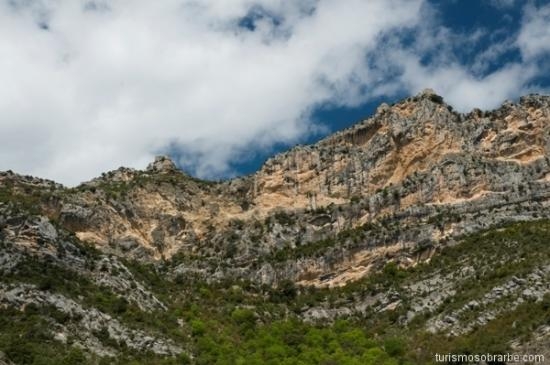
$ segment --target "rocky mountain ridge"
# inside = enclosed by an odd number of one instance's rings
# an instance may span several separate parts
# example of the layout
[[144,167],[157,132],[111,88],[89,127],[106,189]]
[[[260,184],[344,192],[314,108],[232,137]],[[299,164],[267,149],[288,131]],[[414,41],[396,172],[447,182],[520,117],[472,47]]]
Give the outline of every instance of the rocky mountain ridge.
[[[299,146],[269,159],[257,173],[223,182],[202,181],[181,172],[168,157],[158,157],[143,171],[123,167],[71,189],[44,179],[7,172],[0,173],[0,308],[22,318],[46,308],[55,343],[81,348],[99,357],[110,358],[133,348],[157,356],[197,356],[195,345],[186,340],[205,332],[193,327],[190,317],[198,315],[196,309],[183,316],[179,308],[190,304],[183,296],[206,302],[218,291],[236,300],[234,305],[255,308],[258,321],[287,316],[290,307],[303,322],[333,322],[341,318],[382,318],[391,322],[388,328],[416,328],[452,337],[469,336],[508,312],[526,308],[543,313],[549,286],[545,238],[548,231],[544,220],[550,218],[550,96],[530,95],[489,112],[457,113],[430,89],[392,105],[382,104],[372,117],[309,146]],[[548,340],[546,323],[536,323],[539,336],[527,344],[536,347]],[[531,232],[538,251],[532,252],[517,230]],[[276,303],[262,314],[258,311],[265,301]],[[446,255],[457,255],[459,262],[446,261]],[[524,343],[513,337],[513,345],[521,349]],[[375,328],[382,320],[366,319]],[[521,257],[518,265],[510,249]],[[482,232],[492,230],[488,241]],[[497,240],[507,242],[504,248],[498,246]],[[474,241],[487,243],[478,249]]]
[[[458,114],[432,91],[428,90],[391,106],[381,105],[373,117],[310,146],[301,146],[269,159],[256,174],[220,183],[203,182],[180,172],[169,158],[160,157],[144,171],[121,168],[72,189],[66,189],[54,183],[6,174],[1,178],[4,185],[12,183],[15,189],[42,189],[52,194],[49,200],[40,202],[44,215],[77,235],[79,239],[108,252],[145,259],[169,258],[176,254],[229,260],[233,271],[237,267],[247,275],[271,284],[279,279],[274,276],[319,284],[319,277],[335,270],[344,274],[331,284],[340,285],[367,272],[373,258],[405,252],[403,264],[414,264],[417,260],[407,253],[417,248],[419,242],[430,247],[442,241],[507,221],[530,219],[545,214],[550,186],[549,151],[549,97],[533,95],[521,98],[519,104],[506,103],[493,112],[474,111],[468,114]],[[255,269],[250,267],[258,258],[324,240],[363,226],[371,226],[359,243],[345,242],[340,244],[341,252],[276,268],[271,264]],[[399,232],[388,233],[384,224],[399,225]]]

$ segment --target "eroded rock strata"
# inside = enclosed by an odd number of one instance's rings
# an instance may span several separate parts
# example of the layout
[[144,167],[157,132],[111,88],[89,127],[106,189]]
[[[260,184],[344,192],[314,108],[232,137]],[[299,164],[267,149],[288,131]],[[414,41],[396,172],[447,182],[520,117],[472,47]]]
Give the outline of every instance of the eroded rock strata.
[[[128,306],[142,313],[169,312],[171,296],[161,297],[129,268],[128,260],[161,268],[165,281],[193,280],[214,283],[244,280],[258,286],[275,288],[289,281],[301,288],[340,288],[378,273],[390,263],[398,269],[412,268],[436,258],[442,248],[454,246],[464,237],[489,228],[550,217],[550,96],[530,95],[521,98],[518,103],[507,102],[495,110],[459,114],[430,90],[392,105],[382,104],[372,117],[309,146],[299,146],[269,159],[256,174],[221,182],[203,181],[182,173],[168,157],[158,157],[143,171],[123,167],[71,189],[51,181],[9,172],[0,173],[0,269],[6,279],[0,283],[0,307],[23,309],[28,306],[45,306],[68,317],[70,324],[57,323],[53,328],[59,342],[67,338],[99,356],[116,356],[113,348],[97,339],[104,335],[125,346],[162,355],[185,353],[190,350],[162,332],[148,333],[138,328],[131,328],[90,304],[97,302],[71,298],[65,291],[44,294],[50,287],[23,267],[57,267],[68,273],[77,271],[82,287],[103,288],[112,300],[125,299],[114,307],[125,311]],[[399,323],[406,325],[425,313],[432,313],[456,295],[461,284],[481,274],[468,265],[447,273],[434,273],[402,285],[399,293],[390,291],[354,297],[350,303],[314,305],[299,311],[305,321],[332,320],[345,316],[393,311],[409,303]],[[503,311],[492,304],[512,296],[507,311],[521,306],[527,301],[542,302],[548,292],[548,266],[534,259],[537,266],[496,286],[475,300],[432,316],[424,328],[434,333],[447,332],[463,321],[453,335],[464,335],[498,317]],[[19,276],[29,277],[30,282],[19,283]],[[544,325],[539,334],[546,341]],[[433,293],[431,285],[442,290]]]

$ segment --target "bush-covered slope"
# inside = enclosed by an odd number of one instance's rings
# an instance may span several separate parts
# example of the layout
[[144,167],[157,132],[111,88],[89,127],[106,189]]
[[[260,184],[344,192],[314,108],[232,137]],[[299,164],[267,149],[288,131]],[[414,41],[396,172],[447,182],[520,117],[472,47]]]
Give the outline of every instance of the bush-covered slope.
[[[396,264],[388,264],[378,273],[343,287],[330,289],[297,286],[290,281],[273,288],[238,279],[208,283],[197,278],[171,275],[171,263],[151,265],[120,260],[82,246],[75,238],[67,237],[64,256],[49,256],[3,242],[2,275],[0,286],[0,348],[6,361],[21,364],[139,363],[148,364],[367,364],[433,363],[435,353],[521,352],[525,349],[544,351],[548,349],[550,321],[550,220],[512,224],[467,236],[451,247],[445,247],[428,261],[413,268],[401,269]],[[130,296],[134,290],[144,291],[143,297]]]

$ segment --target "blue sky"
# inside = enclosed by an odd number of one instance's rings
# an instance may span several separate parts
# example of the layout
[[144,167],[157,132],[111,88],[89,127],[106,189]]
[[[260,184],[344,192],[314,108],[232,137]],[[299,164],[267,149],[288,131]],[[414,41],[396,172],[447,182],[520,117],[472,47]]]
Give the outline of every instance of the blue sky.
[[[432,0],[427,2],[437,16],[436,22],[442,27],[446,27],[452,32],[467,37],[480,31],[486,32],[471,47],[467,48],[457,45],[452,54],[462,64],[472,67],[487,48],[511,38],[516,37],[521,30],[523,10],[527,2],[510,0],[496,1],[467,1]],[[327,127],[322,132],[310,134],[300,139],[298,143],[306,144],[314,143],[325,136],[336,131],[346,128],[372,115],[381,102],[392,103],[410,95],[404,89],[390,95],[385,95],[367,100],[353,107],[340,107],[328,104],[319,106],[312,112],[312,118],[316,123]],[[275,153],[291,148],[293,144],[279,144],[270,149],[257,152],[246,157],[234,164],[234,170],[239,174],[253,173],[260,168],[264,161]],[[488,63],[486,69],[471,71],[481,77],[486,76],[498,70],[508,63],[521,62],[521,51],[516,47],[511,47]],[[545,92],[550,89],[550,67],[531,80],[533,84],[533,91]],[[549,1],[533,1],[527,4],[538,8],[543,7]],[[549,62],[550,58],[548,54],[540,62]],[[512,99],[515,100],[521,93],[517,93]]]
[[449,1],[419,0],[231,0],[166,0],[161,2],[109,0],[0,0],[0,149],[0,168],[54,179],[71,186],[123,165],[142,169],[158,154],[170,154],[184,170],[196,176],[215,179],[250,173],[258,169],[266,158],[297,144],[311,143],[371,115],[380,102],[392,102],[431,87],[459,111],[497,108],[502,102],[531,92],[548,93],[550,89],[550,2],[509,0]]

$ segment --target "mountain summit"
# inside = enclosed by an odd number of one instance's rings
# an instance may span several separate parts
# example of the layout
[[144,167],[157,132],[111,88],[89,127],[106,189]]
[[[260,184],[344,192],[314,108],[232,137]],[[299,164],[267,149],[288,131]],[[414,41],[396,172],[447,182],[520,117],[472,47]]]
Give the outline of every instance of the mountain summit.
[[177,170],[177,168],[175,164],[169,157],[165,156],[157,156],[153,162],[148,165],[146,171],[170,172]]
[[[172,334],[182,330],[191,337],[207,331],[175,309],[184,292],[193,297],[206,291],[233,290],[222,283],[233,283],[242,302],[256,309],[246,321],[267,321],[253,298],[272,298],[271,315],[292,308],[302,321],[322,321],[378,313],[394,320],[380,326],[391,332],[403,326],[464,339],[505,312],[500,304],[510,295],[509,311],[529,302],[547,303],[549,267],[543,265],[549,252],[537,243],[547,234],[547,223],[536,223],[550,216],[550,96],[530,95],[491,111],[474,110],[467,114],[457,113],[430,89],[425,91],[392,105],[382,104],[373,116],[312,145],[300,146],[268,159],[257,173],[224,182],[201,181],[181,172],[170,158],[160,155],[143,171],[121,168],[71,189],[47,180],[6,172],[0,174],[0,236],[2,243],[0,269],[6,279],[0,283],[0,303],[6,308],[53,306],[58,316],[69,316],[64,324],[56,319],[54,341],[69,346],[69,340],[94,356],[113,358],[131,349],[167,356],[184,353],[196,356],[199,346]],[[144,329],[135,323],[138,313],[170,313],[169,323],[177,323],[166,334],[142,317]],[[543,324],[533,324],[541,339],[524,343],[510,334],[507,345],[540,347],[547,339]],[[530,236],[541,255],[531,252],[522,235]],[[501,226],[507,235],[478,233]],[[82,280],[75,286],[63,280],[74,275]],[[523,266],[507,265],[516,253]],[[463,264],[445,260],[446,255],[455,255]],[[486,283],[470,284],[476,278],[486,277]],[[479,285],[480,294],[465,285]],[[101,290],[89,298],[85,291]],[[60,269],[62,279],[50,275]],[[494,246],[498,236],[504,246]],[[478,248],[471,240],[486,243]]]

